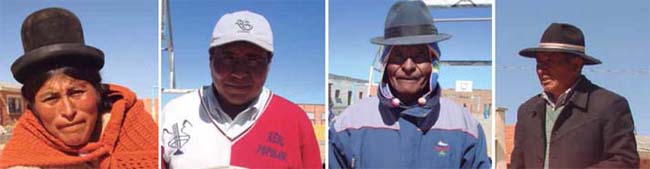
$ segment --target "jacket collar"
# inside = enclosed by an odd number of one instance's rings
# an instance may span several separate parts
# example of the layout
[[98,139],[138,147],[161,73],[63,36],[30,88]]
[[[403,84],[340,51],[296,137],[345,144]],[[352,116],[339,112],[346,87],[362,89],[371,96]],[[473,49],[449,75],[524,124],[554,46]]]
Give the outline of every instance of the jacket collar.
[[570,102],[575,106],[582,109],[586,109],[588,100],[589,92],[593,85],[584,75],[582,75],[578,78],[580,78],[580,82],[579,82],[574,90],[574,93],[572,97],[569,101]]
[[[587,104],[589,95],[590,88],[594,85],[582,74],[578,79],[578,83],[576,84],[572,95],[567,102],[567,106],[571,105],[571,106],[585,110],[587,108]],[[538,94],[535,98],[532,105],[536,105],[530,108],[534,109],[530,112],[534,112],[530,115],[533,117],[542,117],[545,110],[546,102],[542,97],[542,94]]]
[[383,122],[388,125],[392,125],[396,123],[400,118],[404,118],[418,127],[421,131],[425,131],[429,129],[434,125],[438,118],[440,109],[440,93],[441,95],[440,87],[438,87],[432,92],[426,96],[426,103],[423,105],[419,105],[416,103],[413,105],[405,105],[401,103],[396,107],[392,102],[392,100],[387,98],[380,94],[378,96],[380,102],[378,106]]

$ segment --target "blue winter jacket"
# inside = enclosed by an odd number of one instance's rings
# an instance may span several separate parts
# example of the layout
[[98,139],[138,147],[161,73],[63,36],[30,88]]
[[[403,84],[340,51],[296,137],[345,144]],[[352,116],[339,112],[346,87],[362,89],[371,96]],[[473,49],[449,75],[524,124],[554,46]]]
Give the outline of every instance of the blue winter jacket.
[[[428,109],[396,107],[391,107],[376,97],[366,98],[344,110],[340,115],[334,118],[330,124],[329,135],[329,168],[490,168],[491,163],[487,156],[485,135],[481,126],[470,114],[466,109],[449,100],[442,98],[438,99],[439,89],[437,95],[427,101]],[[423,114],[416,111],[429,111]]]

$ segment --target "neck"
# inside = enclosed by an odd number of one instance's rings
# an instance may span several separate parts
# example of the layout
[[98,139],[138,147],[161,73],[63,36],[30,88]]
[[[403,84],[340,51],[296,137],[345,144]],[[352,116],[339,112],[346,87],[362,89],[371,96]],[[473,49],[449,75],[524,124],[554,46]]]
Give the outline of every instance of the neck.
[[249,106],[252,102],[252,100],[240,105],[236,104],[233,104],[229,102],[219,94],[218,93],[214,87],[212,87],[213,91],[218,99],[217,99],[222,110],[232,119],[234,119],[236,116],[247,108],[249,107]]
[[389,86],[391,90],[391,92],[393,92],[395,97],[397,98],[406,105],[410,105],[417,104],[417,100],[421,97],[423,97],[428,91],[429,93],[429,88],[427,87],[425,87],[418,92],[417,92],[413,94],[401,93],[396,90],[391,86]]
[[580,75],[577,76],[571,79],[571,82],[566,84],[565,87],[562,88],[554,91],[548,91],[547,94],[549,96],[549,100],[553,101],[552,102],[557,104],[558,98],[568,90],[574,86],[577,82],[580,76]]
[[426,94],[427,91],[423,91],[425,90],[422,91],[415,94],[404,94],[396,93],[395,96],[396,97],[402,102],[406,105],[411,105],[416,104],[418,99]]

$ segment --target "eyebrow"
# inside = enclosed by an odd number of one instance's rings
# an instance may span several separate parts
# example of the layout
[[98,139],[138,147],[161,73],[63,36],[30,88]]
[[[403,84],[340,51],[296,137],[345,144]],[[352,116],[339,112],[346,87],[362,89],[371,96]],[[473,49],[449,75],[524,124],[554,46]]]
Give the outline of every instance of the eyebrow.
[[58,92],[52,91],[48,89],[45,90],[47,91],[45,91],[40,94],[36,95],[35,99],[41,100],[45,98],[49,97],[53,95],[58,95]]

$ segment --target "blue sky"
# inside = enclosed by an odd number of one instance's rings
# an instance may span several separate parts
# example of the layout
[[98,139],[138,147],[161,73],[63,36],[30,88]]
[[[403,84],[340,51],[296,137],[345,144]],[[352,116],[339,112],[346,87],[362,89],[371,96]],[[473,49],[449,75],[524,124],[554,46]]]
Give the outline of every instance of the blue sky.
[[586,53],[601,60],[604,64],[584,67],[583,72],[592,82],[628,98],[638,132],[645,135],[650,134],[650,98],[650,90],[648,86],[650,82],[650,69],[648,65],[650,58],[650,1],[644,0],[634,0],[617,3],[610,1],[594,1],[580,0],[574,1],[548,0],[546,1],[498,1],[496,5],[496,36],[497,40],[496,49],[496,106],[507,107],[506,123],[514,123],[516,118],[516,109],[523,102],[542,90],[535,74],[535,60],[518,56],[518,51],[525,48],[536,46],[543,32],[551,22],[563,22],[572,24],[581,28],[586,38]]
[[154,94],[154,87],[157,83],[157,71],[156,67],[158,51],[158,40],[157,1],[149,1],[108,0],[90,1],[36,1],[14,0],[2,0],[0,4],[0,81],[6,82],[17,83],[13,78],[10,69],[11,64],[24,53],[20,36],[20,31],[23,20],[31,13],[43,8],[52,7],[64,7],[77,15],[82,23],[86,44],[93,46],[103,51],[105,55],[105,65],[101,72],[105,83],[114,83],[129,87],[141,98],[151,98]]
[[[274,55],[265,86],[275,93],[297,103],[317,103],[324,104],[325,68],[325,53],[324,49],[325,37],[324,1],[309,0],[275,1],[216,1],[198,0],[194,1],[184,0],[176,1],[172,0],[170,5],[175,52],[176,72],[176,82],[177,88],[196,89],[203,85],[211,84],[209,64],[208,44],[214,27],[218,19],[226,13],[242,10],[249,10],[265,16],[271,25],[274,37]],[[162,74],[161,78],[163,87],[168,87],[169,71],[167,55],[163,54],[162,59]],[[170,94],[163,94],[163,103],[178,95]]]
[[[329,42],[330,46],[329,59],[329,73],[348,76],[363,79],[368,79],[369,66],[376,55],[378,46],[370,43],[371,38],[383,35],[385,18],[390,7],[395,1],[391,0],[362,0],[356,1],[330,0],[329,13]],[[439,43],[442,55],[441,60],[491,60],[491,22],[448,22],[436,23],[439,32],[451,34],[453,37],[449,40]],[[439,80],[443,88],[454,88],[456,80],[473,80],[475,89],[491,89],[491,66],[455,67],[444,66],[440,70],[441,74]],[[434,18],[478,18],[491,17],[491,8],[461,8],[459,9],[431,9],[431,13]]]

